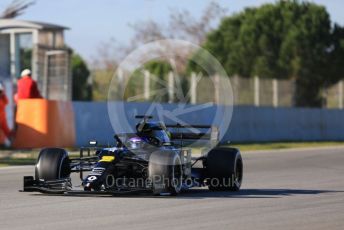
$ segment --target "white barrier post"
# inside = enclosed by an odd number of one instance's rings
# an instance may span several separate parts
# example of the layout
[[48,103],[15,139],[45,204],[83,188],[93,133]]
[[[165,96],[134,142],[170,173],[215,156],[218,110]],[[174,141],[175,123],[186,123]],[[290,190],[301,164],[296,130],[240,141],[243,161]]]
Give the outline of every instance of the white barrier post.
[[168,98],[169,103],[173,103],[174,99],[174,76],[172,70],[170,73],[169,71],[168,78],[168,97],[169,99]]
[[144,72],[144,98],[145,100],[149,100],[150,96],[150,72],[146,70]]
[[215,91],[214,100],[215,104],[219,104],[220,100],[220,76],[216,74],[214,77],[214,85]]
[[272,81],[272,85],[273,99],[273,107],[278,107],[278,83],[277,79],[273,79]]
[[122,69],[118,69],[117,74],[118,72],[117,79],[118,79],[119,91],[118,89],[119,93],[118,98],[119,98],[123,97],[124,93],[124,74]]
[[190,103],[192,104],[196,104],[197,100],[197,92],[196,88],[197,90],[196,74],[193,72],[191,75],[190,93],[191,94],[190,97]]
[[254,78],[254,104],[255,106],[259,106],[260,103],[259,98],[260,94],[259,96],[259,78],[260,77],[256,76]]
[[233,81],[231,83],[233,88],[234,98],[234,104],[240,104],[240,99],[239,84],[239,77],[238,75],[234,75],[233,77]]

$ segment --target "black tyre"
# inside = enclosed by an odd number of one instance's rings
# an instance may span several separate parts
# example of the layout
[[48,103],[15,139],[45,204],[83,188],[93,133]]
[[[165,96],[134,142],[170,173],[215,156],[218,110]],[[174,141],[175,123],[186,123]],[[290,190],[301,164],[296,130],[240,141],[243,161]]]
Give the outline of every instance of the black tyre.
[[154,195],[159,195],[165,193],[172,195],[177,195],[181,190],[182,186],[182,182],[183,172],[181,160],[179,154],[173,151],[165,150],[161,150],[152,153],[149,159],[149,177],[151,181]]
[[41,150],[35,166],[35,176],[36,180],[41,180],[39,179],[48,180],[53,180],[67,178],[70,176],[70,171],[68,154],[67,154],[66,150],[58,148],[48,148]]
[[239,150],[234,148],[219,148],[221,147],[213,149],[208,153],[205,164],[207,175],[207,181],[209,189],[213,191],[238,191],[241,187],[243,176],[243,161]]

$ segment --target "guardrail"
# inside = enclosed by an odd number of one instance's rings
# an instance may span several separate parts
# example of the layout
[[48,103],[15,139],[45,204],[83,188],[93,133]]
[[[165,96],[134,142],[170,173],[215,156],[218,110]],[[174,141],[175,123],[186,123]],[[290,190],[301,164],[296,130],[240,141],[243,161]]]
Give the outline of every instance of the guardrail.
[[[18,128],[15,147],[20,148],[32,148],[52,146],[69,147],[86,146],[89,140],[96,140],[101,144],[110,146],[114,144],[114,131],[111,125],[107,109],[107,104],[104,102],[62,102],[35,99],[19,101],[16,119]],[[283,108],[246,106],[235,106],[231,124],[229,128],[224,134],[222,142],[252,142],[285,141],[340,141],[344,140],[344,110],[326,109]],[[186,117],[186,122],[190,124],[210,124],[211,120],[211,114],[215,111],[216,105],[207,108],[190,114]],[[125,103],[126,113],[129,119],[129,123],[135,125],[135,121],[134,116],[138,114],[144,114],[149,107],[149,103]],[[166,109],[172,110],[177,107],[177,104],[161,104]],[[218,126],[222,124],[212,124]]]

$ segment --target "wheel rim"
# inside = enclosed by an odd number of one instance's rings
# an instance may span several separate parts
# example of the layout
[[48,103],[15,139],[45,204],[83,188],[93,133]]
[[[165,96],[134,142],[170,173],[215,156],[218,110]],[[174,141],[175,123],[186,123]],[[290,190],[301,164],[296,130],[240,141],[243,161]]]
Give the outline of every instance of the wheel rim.
[[181,161],[179,157],[176,157],[174,161],[174,163],[172,169],[172,183],[171,183],[175,191],[178,193],[181,191],[182,183],[182,170]]

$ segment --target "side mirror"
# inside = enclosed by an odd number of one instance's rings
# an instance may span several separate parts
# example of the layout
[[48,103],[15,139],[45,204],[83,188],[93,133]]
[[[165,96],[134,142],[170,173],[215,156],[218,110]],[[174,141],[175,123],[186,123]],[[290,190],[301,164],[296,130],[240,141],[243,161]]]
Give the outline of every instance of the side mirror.
[[90,140],[89,143],[89,145],[94,147],[98,145],[96,144],[98,144],[96,140]]
[[118,135],[114,135],[114,137],[116,141],[116,147],[123,147],[123,145],[122,141],[119,137]]

